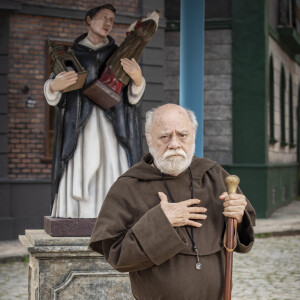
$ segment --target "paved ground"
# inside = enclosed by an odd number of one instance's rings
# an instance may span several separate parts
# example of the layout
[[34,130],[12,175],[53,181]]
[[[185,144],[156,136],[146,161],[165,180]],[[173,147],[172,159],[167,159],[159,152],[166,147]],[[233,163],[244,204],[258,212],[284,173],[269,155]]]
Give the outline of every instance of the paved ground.
[[9,241],[0,241],[0,263],[2,262],[18,260],[19,261],[23,260],[24,256],[28,256],[27,248],[26,250],[22,245],[19,240],[11,240]]
[[232,300],[250,299],[265,300],[293,300],[300,299],[300,235],[296,236],[263,238],[257,239],[251,252],[247,254],[234,254],[234,264]]
[[5,263],[0,263],[0,300],[23,300],[28,299],[28,263],[20,262],[9,262]]
[[[300,299],[300,235],[296,236],[274,237],[257,239],[251,252],[243,255],[234,253],[234,270],[232,300],[239,300],[243,299],[260,300],[293,300]],[[27,300],[27,272],[28,264],[21,262],[9,262],[5,263],[0,263],[0,300]]]
[[257,219],[256,224],[254,228],[256,234],[260,234],[265,235],[269,234],[274,235],[286,235],[292,233],[300,234],[300,201],[293,201],[288,205],[280,208],[273,213],[269,218],[265,219]]

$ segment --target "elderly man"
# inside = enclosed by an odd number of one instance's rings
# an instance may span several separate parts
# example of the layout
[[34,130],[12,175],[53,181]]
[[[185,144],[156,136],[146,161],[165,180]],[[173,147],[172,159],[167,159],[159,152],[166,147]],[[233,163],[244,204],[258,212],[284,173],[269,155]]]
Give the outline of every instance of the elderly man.
[[134,298],[141,300],[156,300],[163,299],[177,300],[222,299],[224,283],[224,271],[225,253],[222,242],[225,229],[225,217],[234,217],[238,222],[236,251],[243,253],[250,251],[254,241],[253,226],[255,221],[255,211],[242,193],[228,195],[225,191],[224,178],[229,174],[214,161],[193,156],[195,148],[195,137],[197,122],[193,113],[173,104],[167,104],[147,113],[146,118],[146,136],[150,154],[145,155],[141,161],[130,169],[115,182],[108,194],[101,210],[90,241],[90,248],[104,255],[109,263],[120,272],[129,272]]

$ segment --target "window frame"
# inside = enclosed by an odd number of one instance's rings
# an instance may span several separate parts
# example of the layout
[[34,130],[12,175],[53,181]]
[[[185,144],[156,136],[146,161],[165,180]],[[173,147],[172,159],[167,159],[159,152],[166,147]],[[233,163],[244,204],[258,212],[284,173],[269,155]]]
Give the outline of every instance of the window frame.
[[280,77],[280,130],[281,128],[280,144],[283,148],[284,147],[288,145],[286,141],[285,126],[285,93],[286,89],[285,74],[284,66],[282,64],[281,68]]
[[272,56],[270,56],[269,65],[269,142],[270,144],[274,144],[277,142],[279,142],[275,139],[274,128],[274,83],[274,71],[273,60]]
[[293,88],[292,77],[290,73],[289,82],[289,144],[290,148],[294,148],[296,145],[295,146],[294,133],[294,122],[293,105]]

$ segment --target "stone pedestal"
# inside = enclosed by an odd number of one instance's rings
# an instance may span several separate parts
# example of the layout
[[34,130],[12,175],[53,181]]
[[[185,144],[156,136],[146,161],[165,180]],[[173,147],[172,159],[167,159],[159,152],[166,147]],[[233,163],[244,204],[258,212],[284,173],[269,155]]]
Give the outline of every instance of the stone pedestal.
[[29,300],[49,300],[53,299],[58,300],[84,300],[91,299],[96,300],[135,299],[132,295],[130,285],[128,273],[120,273],[111,268],[103,256],[88,249],[89,237],[52,237],[43,230],[26,230],[24,236],[20,236],[19,239],[29,252],[29,267],[28,284]]

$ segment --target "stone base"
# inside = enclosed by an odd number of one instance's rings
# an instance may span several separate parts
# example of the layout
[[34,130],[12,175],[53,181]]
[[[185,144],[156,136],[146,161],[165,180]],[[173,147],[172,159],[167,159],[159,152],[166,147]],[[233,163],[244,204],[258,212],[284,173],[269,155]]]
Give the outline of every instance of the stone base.
[[29,269],[28,282],[29,300],[83,300],[90,299],[97,300],[112,299],[133,300],[128,273],[120,273],[111,268],[103,256],[88,249],[89,238],[85,237],[52,237],[43,230],[25,230],[25,236],[19,236],[21,243],[28,249],[29,255]]
[[88,219],[81,219],[67,218],[69,219],[61,218],[53,218],[49,216],[44,216],[44,228],[45,232],[54,237],[90,237],[95,223],[97,219],[92,218]]

